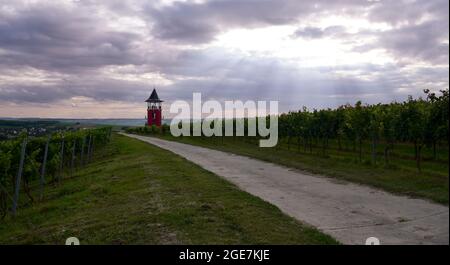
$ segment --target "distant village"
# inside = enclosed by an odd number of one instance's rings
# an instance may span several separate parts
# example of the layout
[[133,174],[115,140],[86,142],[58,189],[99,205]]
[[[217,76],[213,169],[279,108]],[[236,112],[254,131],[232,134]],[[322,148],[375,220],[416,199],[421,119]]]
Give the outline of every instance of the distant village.
[[76,130],[75,125],[62,123],[58,121],[34,120],[0,120],[0,140],[5,140],[14,138],[18,136],[23,132],[26,132],[28,136],[37,137],[45,135],[49,133],[59,131]]

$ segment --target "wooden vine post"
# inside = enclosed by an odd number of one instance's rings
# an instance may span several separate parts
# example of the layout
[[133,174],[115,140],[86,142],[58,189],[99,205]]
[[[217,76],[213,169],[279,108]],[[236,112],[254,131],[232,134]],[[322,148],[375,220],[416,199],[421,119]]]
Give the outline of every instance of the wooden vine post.
[[92,157],[94,149],[94,141],[95,137],[93,135],[92,139],[91,150],[90,148],[89,159],[91,162],[92,158]]
[[62,178],[63,172],[64,153],[64,150],[65,140],[63,135],[61,144],[60,159],[60,164],[58,178],[58,182],[60,182]]
[[21,150],[21,154],[20,159],[18,172],[15,183],[15,191],[13,201],[12,213],[14,217],[16,215],[19,197],[20,186],[22,175],[24,163],[25,155],[26,152],[27,138],[25,138],[22,143]]
[[44,199],[43,198],[45,182],[45,174],[47,161],[49,144],[50,142],[51,136],[48,136],[47,140],[45,145],[44,154],[41,171],[40,182],[40,200]]
[[87,163],[91,162],[88,160],[90,159],[89,154],[91,145],[91,141],[92,135],[89,134],[88,144],[87,148],[86,157],[86,163]]
[[73,177],[75,162],[75,158],[76,144],[76,140],[74,140],[73,143],[72,151],[71,166],[71,177]]
[[80,157],[80,166],[83,166],[84,162],[84,152],[86,141],[86,137],[84,136],[83,138],[81,150]]

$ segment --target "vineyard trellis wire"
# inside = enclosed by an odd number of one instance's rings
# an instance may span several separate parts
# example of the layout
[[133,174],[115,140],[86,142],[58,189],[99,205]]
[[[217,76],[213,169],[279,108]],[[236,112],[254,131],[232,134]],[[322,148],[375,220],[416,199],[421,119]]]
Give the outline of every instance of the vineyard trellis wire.
[[[31,204],[37,201],[34,199],[32,183],[37,183],[38,201],[42,201],[44,197],[45,186],[48,184],[60,185],[63,179],[65,171],[69,170],[69,175],[73,176],[76,165],[74,164],[78,158],[80,167],[85,165],[91,161],[95,142],[96,148],[103,146],[110,141],[112,130],[111,127],[88,129],[71,132],[60,132],[44,137],[29,138],[25,131],[18,137],[12,140],[0,141],[0,219],[3,219],[10,211],[13,217],[23,201],[20,200],[21,188]],[[89,142],[86,147],[84,142],[89,138]],[[79,152],[80,157],[76,158]]]

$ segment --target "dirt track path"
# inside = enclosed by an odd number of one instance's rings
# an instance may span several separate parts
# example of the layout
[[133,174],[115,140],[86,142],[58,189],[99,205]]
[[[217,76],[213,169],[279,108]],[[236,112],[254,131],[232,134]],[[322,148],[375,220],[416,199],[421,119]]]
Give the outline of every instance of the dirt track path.
[[126,135],[157,146],[175,153],[228,180],[242,189],[275,205],[287,214],[301,221],[314,226],[345,244],[364,244],[368,237],[377,237],[382,244],[449,244],[449,207],[437,204],[424,200],[395,195],[369,187],[304,173],[296,170],[274,164],[210,149],[144,136]]

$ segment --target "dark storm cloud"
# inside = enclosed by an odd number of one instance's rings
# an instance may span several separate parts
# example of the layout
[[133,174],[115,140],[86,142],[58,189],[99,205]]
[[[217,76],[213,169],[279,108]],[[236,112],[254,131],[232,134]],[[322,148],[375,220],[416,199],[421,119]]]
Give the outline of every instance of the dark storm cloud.
[[58,86],[48,85],[39,85],[33,86],[25,84],[16,85],[5,85],[1,86],[0,91],[0,99],[4,101],[18,103],[25,103],[29,102],[38,103],[51,103],[60,100],[70,98],[71,94],[69,90],[59,88]]
[[70,99],[74,97],[82,97],[91,98],[97,101],[101,102],[105,100],[111,100],[131,102],[143,102],[149,90],[147,83],[134,81],[136,82],[101,78],[88,80],[86,79],[81,80],[77,79],[71,80],[67,80],[53,84],[37,84],[33,85],[23,84],[13,84],[0,86],[0,98],[8,102],[21,103],[31,102],[36,103],[52,103],[57,101]]
[[371,2],[365,1],[353,1],[349,0],[331,1],[263,0],[235,1],[216,0],[199,4],[195,3],[191,3],[177,2],[172,5],[160,8],[151,6],[147,8],[150,18],[153,23],[153,34],[157,37],[183,43],[202,43],[211,41],[218,34],[228,29],[241,27],[246,28],[251,28],[264,26],[283,25],[294,23],[307,19],[312,16],[331,11],[341,14],[349,12],[343,7],[349,7],[356,9],[369,6]]
[[[371,43],[353,47],[354,51],[363,53],[375,49],[384,49],[400,62],[411,61],[418,61],[427,62],[438,65],[448,65],[449,55],[448,33],[449,29],[449,20],[432,20],[424,22],[400,27],[384,31],[366,31],[365,35],[374,37],[375,41]],[[347,34],[348,38],[354,38],[361,34],[359,33],[355,34]]]
[[[210,43],[219,34],[235,28],[253,28],[277,25],[295,25],[299,28],[292,37],[309,39],[336,38],[348,43],[364,36],[373,37],[374,42],[363,47],[349,47],[363,52],[376,48],[386,49],[399,61],[405,59],[443,65],[448,63],[448,1],[365,1],[355,0],[321,1],[273,0],[228,1],[218,0],[199,3],[176,2],[169,5],[164,5],[140,1],[107,1],[79,0],[68,6],[55,1],[43,1],[33,4],[17,1],[0,1],[0,101],[23,103],[31,102],[44,103],[55,102],[81,96],[91,98],[97,101],[112,100],[142,103],[154,83],[149,78],[138,81],[131,79],[119,79],[121,74],[141,74],[157,72],[171,81],[171,85],[161,85],[160,96],[166,99],[190,99],[194,91],[203,92],[205,97],[222,99],[279,99],[283,104],[284,110],[297,108],[303,105],[322,107],[350,102],[360,99],[367,101],[389,101],[394,98],[402,99],[412,91],[421,91],[415,84],[436,82],[448,86],[448,67],[436,69],[430,66],[419,71],[405,73],[398,64],[379,66],[369,64],[348,66],[299,68],[291,65],[288,61],[269,57],[251,57],[219,49],[204,48],[196,45]],[[371,21],[388,23],[393,29],[383,31],[370,30],[350,33],[343,26],[317,27],[309,21],[330,15],[341,15],[366,18]],[[113,28],[109,22],[125,16],[143,20],[148,28],[134,34],[133,28]],[[20,74],[21,68],[31,68],[57,75],[52,82],[31,82]],[[103,68],[117,66],[132,66],[114,76]],[[17,69],[17,78],[12,82],[3,81],[1,76],[13,76],[5,69]],[[338,77],[335,73],[341,71],[359,71],[364,74]]]
[[140,40],[137,35],[125,32],[118,32],[107,28],[106,23],[94,14],[86,12],[75,12],[69,8],[47,3],[22,8],[15,13],[2,12],[0,20],[0,48],[9,52],[0,54],[0,64],[7,65],[26,65],[41,69],[54,70],[63,72],[86,67],[99,67],[105,65],[139,64],[144,62],[137,54],[133,53],[136,43]]
[[449,54],[449,47],[448,43],[443,43],[444,39],[448,38],[449,24],[448,20],[434,20],[417,25],[407,26],[380,34],[380,38],[378,44],[385,48],[389,51],[393,53],[396,58],[411,58],[439,64],[448,64]]
[[[449,10],[449,0],[433,0],[431,1],[384,1],[376,4],[369,14],[369,20],[376,22],[385,22],[394,26],[394,29],[378,34],[379,39],[372,48],[383,47],[393,54],[398,60],[408,59],[412,59],[425,61],[436,64],[448,64],[449,52],[448,54]],[[444,43],[445,39],[447,43]]]
[[449,26],[449,18],[448,14],[449,4],[448,0],[433,0],[431,1],[385,1],[373,2],[372,8],[368,10],[368,17],[370,21],[386,23],[394,27],[390,30],[383,31],[379,30],[366,30],[354,33],[348,33],[344,27],[340,26],[333,26],[325,28],[311,27],[304,27],[300,28],[294,33],[293,37],[309,39],[318,39],[327,37],[336,38],[347,41],[364,37],[369,36],[375,39],[373,43],[355,47],[354,51],[366,52],[372,49],[384,48],[400,61],[407,59],[417,60],[429,62],[436,64],[448,64],[449,54],[448,38]]
[[400,23],[414,24],[426,17],[431,17],[435,19],[444,21],[448,20],[449,0],[431,0],[427,1],[417,0],[413,1],[405,0],[392,1],[388,0],[383,0],[385,1],[374,2],[374,5],[369,14],[369,20],[376,22],[386,22],[395,25],[402,24]]
[[311,9],[310,5],[304,5],[305,2],[299,2],[295,5],[287,1],[280,2],[263,0],[261,1],[212,1],[200,4],[179,2],[172,5],[159,8],[149,7],[148,10],[150,16],[150,20],[154,23],[153,28],[153,34],[159,38],[172,40],[180,42],[195,43],[209,42],[219,33],[227,28],[242,26],[249,27],[279,24],[286,24],[295,21],[298,15],[298,10],[302,9],[306,12]]

